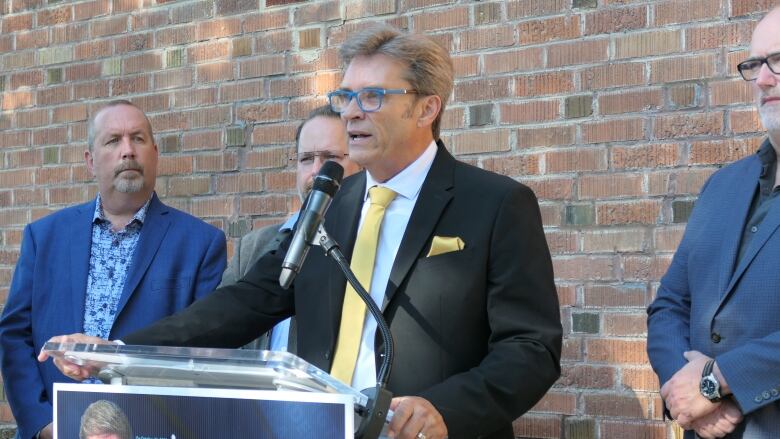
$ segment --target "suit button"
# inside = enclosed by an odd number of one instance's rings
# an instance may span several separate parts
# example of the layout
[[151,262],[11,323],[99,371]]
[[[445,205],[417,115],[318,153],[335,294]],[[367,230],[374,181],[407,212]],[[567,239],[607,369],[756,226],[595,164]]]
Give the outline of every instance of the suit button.
[[780,393],[777,388],[772,388],[770,392],[772,397],[777,397]]
[[759,403],[760,403],[764,400],[763,399],[760,395],[754,398],[754,402]]
[[771,396],[769,391],[765,391],[761,393],[764,400],[768,400]]
[[721,337],[718,333],[714,332],[711,335],[711,340],[712,342],[717,344],[718,343],[721,341]]
[[326,351],[324,355],[324,357],[327,361],[330,357],[330,351]]

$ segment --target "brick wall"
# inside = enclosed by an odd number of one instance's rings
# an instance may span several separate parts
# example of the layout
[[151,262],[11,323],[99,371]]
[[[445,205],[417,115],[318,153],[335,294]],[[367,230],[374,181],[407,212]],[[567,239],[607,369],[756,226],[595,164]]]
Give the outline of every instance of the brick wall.
[[[453,98],[444,119],[443,139],[460,159],[512,177],[531,186],[538,195],[553,257],[565,332],[562,378],[532,412],[515,422],[517,436],[541,438],[671,438],[671,428],[662,421],[658,385],[645,357],[645,309],[672,257],[700,186],[716,168],[753,152],[761,141],[761,130],[748,85],[739,78],[734,65],[744,58],[755,21],[775,0],[529,0],[490,2],[431,0],[299,1],[279,0],[0,0],[0,108],[0,304],[5,300],[25,224],[62,207],[92,198],[96,190],[83,163],[88,115],[104,101],[121,96],[135,101],[151,115],[161,152],[157,191],[164,201],[221,227],[231,239],[281,218],[299,206],[294,193],[294,172],[287,162],[297,122],[339,82],[337,48],[349,33],[376,19],[433,36],[452,51],[457,72]],[[13,422],[7,404],[0,403],[0,421]]]

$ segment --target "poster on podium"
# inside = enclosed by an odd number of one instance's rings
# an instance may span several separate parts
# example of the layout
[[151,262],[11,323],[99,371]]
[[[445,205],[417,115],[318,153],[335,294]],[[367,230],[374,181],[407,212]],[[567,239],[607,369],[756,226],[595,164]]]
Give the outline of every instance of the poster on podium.
[[96,384],[55,383],[54,413],[55,439],[77,439],[81,437],[109,437],[113,439],[202,439],[225,438],[262,439],[282,438],[290,439],[315,437],[325,439],[346,439],[354,437],[353,399],[349,395],[308,392],[143,386],[128,385],[112,386]]

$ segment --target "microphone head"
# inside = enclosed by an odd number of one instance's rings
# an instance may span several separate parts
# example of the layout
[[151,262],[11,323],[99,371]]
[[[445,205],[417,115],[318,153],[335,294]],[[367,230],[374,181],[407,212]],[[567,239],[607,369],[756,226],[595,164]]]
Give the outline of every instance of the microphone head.
[[324,192],[331,196],[333,196],[340,186],[340,183],[343,177],[344,171],[343,167],[334,161],[326,161],[322,166],[319,172],[313,182],[313,191],[316,190]]

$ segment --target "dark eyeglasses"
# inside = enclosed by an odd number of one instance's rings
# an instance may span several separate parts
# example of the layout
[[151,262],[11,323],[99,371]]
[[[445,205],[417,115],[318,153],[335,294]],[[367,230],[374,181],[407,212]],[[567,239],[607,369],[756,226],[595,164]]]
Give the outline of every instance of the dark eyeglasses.
[[350,155],[347,153],[341,153],[325,150],[323,151],[319,151],[305,152],[292,154],[289,160],[294,161],[303,166],[309,166],[314,163],[315,160],[318,156],[322,162],[331,160],[339,162]]
[[780,52],[776,52],[764,57],[748,59],[738,64],[737,68],[744,80],[748,81],[752,81],[756,80],[761,69],[762,65],[766,63],[770,71],[775,74],[780,74]]
[[339,113],[343,112],[352,100],[356,97],[359,108],[364,112],[377,112],[381,107],[385,95],[390,94],[416,94],[416,90],[398,89],[368,88],[364,88],[356,91],[342,90],[331,91],[327,94],[331,108],[334,112]]

